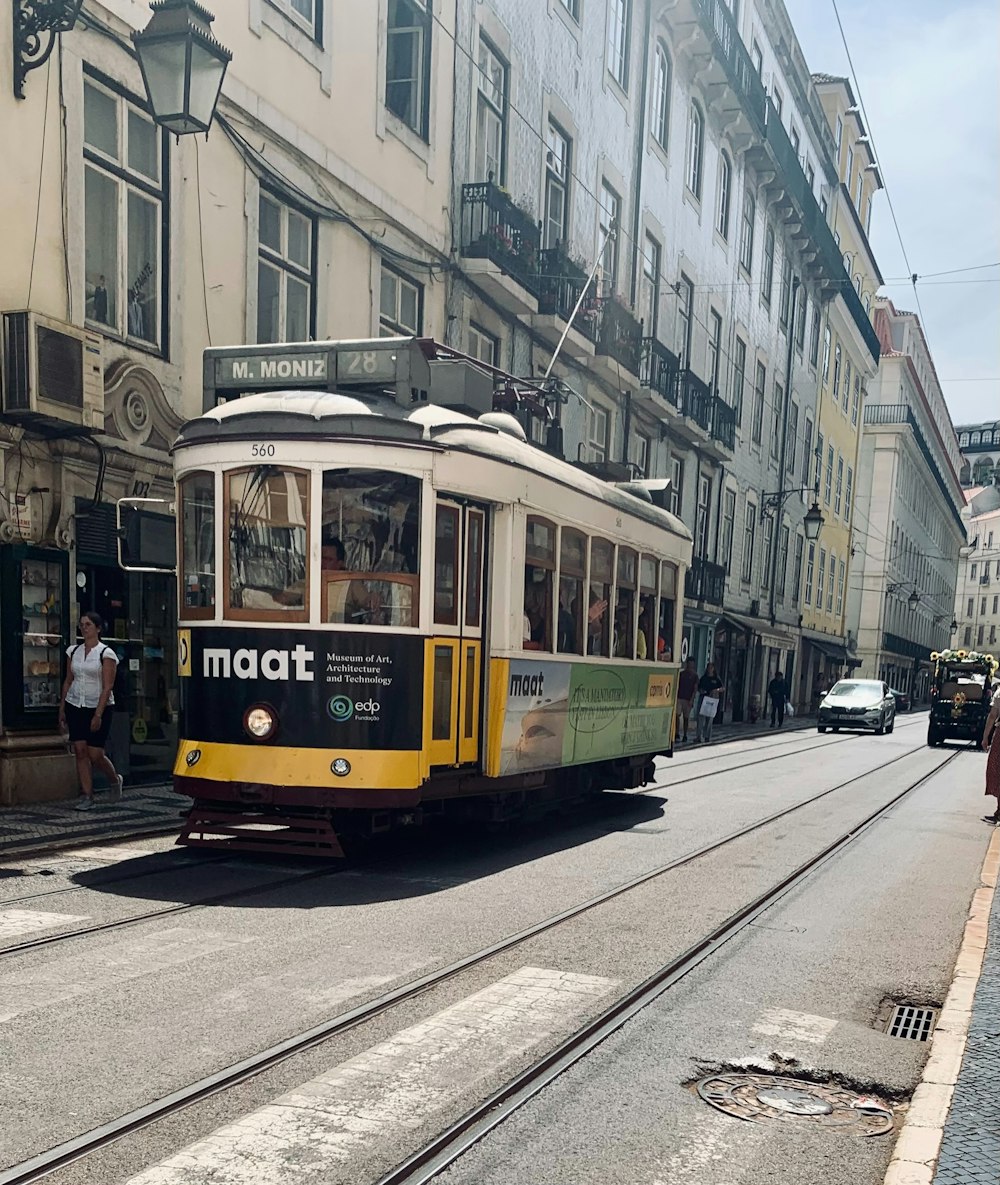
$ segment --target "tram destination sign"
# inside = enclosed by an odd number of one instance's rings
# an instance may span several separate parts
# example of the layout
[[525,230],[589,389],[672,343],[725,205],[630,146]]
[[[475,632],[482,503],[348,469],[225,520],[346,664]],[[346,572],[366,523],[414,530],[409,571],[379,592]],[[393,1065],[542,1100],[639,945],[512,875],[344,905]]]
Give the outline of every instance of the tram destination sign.
[[370,340],[208,348],[204,354],[204,406],[206,410],[229,398],[281,388],[308,389],[331,391],[341,388],[393,389],[408,402],[412,387],[427,388],[431,379],[428,364],[414,339],[374,339]]

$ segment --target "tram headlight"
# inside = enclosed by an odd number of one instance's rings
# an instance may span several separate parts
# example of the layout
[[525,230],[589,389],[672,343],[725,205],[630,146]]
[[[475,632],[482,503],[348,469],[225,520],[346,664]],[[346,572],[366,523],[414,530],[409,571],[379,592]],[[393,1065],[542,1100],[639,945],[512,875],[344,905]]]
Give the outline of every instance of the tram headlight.
[[277,714],[269,705],[257,704],[249,708],[245,713],[243,719],[243,728],[252,739],[264,741],[269,739],[277,732],[278,722]]
[[351,763],[345,758],[339,757],[332,762],[330,767],[332,772],[335,776],[342,777],[347,776],[351,770]]

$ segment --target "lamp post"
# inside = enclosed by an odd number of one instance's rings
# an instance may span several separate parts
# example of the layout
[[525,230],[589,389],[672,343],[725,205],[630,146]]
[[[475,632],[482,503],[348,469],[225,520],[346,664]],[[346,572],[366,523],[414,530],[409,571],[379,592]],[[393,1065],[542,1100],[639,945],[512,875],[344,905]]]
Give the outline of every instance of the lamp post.
[[[194,0],[155,0],[150,5],[153,15],[146,29],[131,34],[154,121],[177,135],[209,131],[225,72],[232,55],[210,33],[214,15]],[[19,99],[25,98],[24,86],[27,73],[45,64],[51,54],[58,34],[72,30],[81,12],[83,0],[13,0],[13,94]]]
[[[780,513],[786,499],[791,495],[811,491],[813,495],[813,503],[803,518],[802,522],[805,538],[810,542],[815,542],[824,524],[825,520],[818,503],[819,488],[818,484],[814,487],[805,486],[763,494],[761,502],[761,519],[769,512],[773,512],[776,528],[780,528]],[[771,574],[769,596],[769,612],[771,623],[775,621],[775,595],[778,530],[772,532],[770,563]]]

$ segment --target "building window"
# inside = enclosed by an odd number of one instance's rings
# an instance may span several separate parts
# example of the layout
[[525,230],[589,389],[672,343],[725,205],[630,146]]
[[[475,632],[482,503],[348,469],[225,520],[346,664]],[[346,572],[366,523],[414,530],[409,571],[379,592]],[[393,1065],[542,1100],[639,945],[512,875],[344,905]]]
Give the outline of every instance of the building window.
[[756,39],[753,39],[751,49],[751,57],[753,65],[758,77],[762,77],[762,51],[760,46]]
[[972,630],[971,627],[965,627],[964,632],[964,645],[969,646],[971,643]]
[[775,244],[775,233],[772,225],[768,223],[765,232],[762,275],[761,280],[761,295],[764,302],[770,307],[772,296]]
[[690,367],[693,294],[693,282],[682,273],[677,292],[677,323],[678,353],[680,370]]
[[817,430],[817,445],[815,453],[816,468],[815,473],[815,480],[812,484],[818,493],[821,481],[822,473],[824,449],[824,438],[822,433]]
[[800,601],[801,589],[803,557],[804,539],[800,533],[796,535],[795,555],[793,565],[793,599],[796,604]]
[[828,506],[831,500],[833,481],[834,459],[834,446],[831,444],[827,446],[827,455],[824,490],[824,501]]
[[847,413],[851,391],[852,367],[850,358],[845,359],[844,378],[843,405],[843,410]]
[[773,74],[772,77],[772,101],[780,121],[783,111],[783,97],[781,93],[773,82]]
[[502,185],[505,177],[506,118],[507,113],[508,67],[488,40],[480,35],[477,81],[477,117],[476,178],[481,181],[493,180]]
[[815,171],[811,164],[806,164],[805,168],[806,178],[810,192],[814,191]]
[[606,181],[602,181],[599,214],[599,249],[603,243],[603,250],[601,256],[601,268],[605,286],[605,295],[613,293],[617,281],[618,251],[620,228],[621,200],[618,194],[610,187]]
[[751,438],[753,443],[760,445],[762,441],[762,429],[766,384],[766,366],[758,360],[756,367],[753,410],[751,430]]
[[763,591],[771,588],[771,553],[773,537],[774,520],[768,515],[762,521],[762,543],[759,586]]
[[854,169],[854,151],[853,146],[849,145],[847,151],[847,164],[845,180],[849,192],[851,187]]
[[670,461],[670,477],[669,506],[671,513],[680,518],[682,513],[683,475],[683,461],[677,455],[672,455]]
[[270,0],[296,24],[302,26],[311,38],[318,39],[319,34],[318,21],[318,13],[320,6],[317,0]]
[[645,237],[645,247],[642,258],[642,273],[639,296],[639,314],[643,328],[643,335],[651,337],[656,337],[658,314],[661,247],[657,240],[647,233]]
[[844,461],[842,456],[838,455],[837,462],[835,497],[834,504],[835,514],[839,516],[841,512],[843,501],[844,467]]
[[733,402],[736,412],[737,424],[742,428],[744,390],[747,346],[745,341],[737,335],[734,342],[733,359]]
[[491,366],[496,366],[499,353],[499,341],[497,337],[491,335],[474,323],[471,323],[467,333],[467,354]]
[[866,201],[865,218],[864,222],[866,233],[870,233],[872,213],[873,203],[873,199],[872,195],[869,195]]
[[741,581],[748,583],[752,580],[755,539],[757,507],[750,501],[745,504],[744,521],[743,544],[741,562]]
[[863,173],[859,171],[857,178],[855,194],[855,205],[860,217],[862,211],[863,189],[864,177]]
[[781,289],[779,305],[779,320],[782,327],[787,329],[789,320],[792,279],[792,263],[790,255],[786,252],[783,259],[781,281]]
[[796,470],[798,421],[799,409],[796,403],[792,402],[789,409],[788,427],[787,471],[794,476]]
[[655,50],[653,83],[651,99],[651,125],[653,136],[662,148],[666,149],[668,145],[671,68],[670,60],[663,42],[657,41]]
[[816,548],[815,544],[811,542],[808,547],[806,571],[804,601],[806,605],[811,605],[813,597],[815,558]]
[[786,593],[787,565],[790,536],[790,530],[787,525],[783,525],[780,530],[779,537],[779,545],[777,561],[777,570],[776,589],[779,599],[784,600]]
[[158,349],[163,341],[163,261],[165,257],[164,239],[168,222],[167,210],[166,153],[160,130],[139,106],[87,77],[84,81],[84,232],[86,319],[99,325],[102,330]]
[[601,463],[607,459],[609,417],[606,409],[598,405],[592,405],[587,408],[587,451],[590,462]]
[[812,320],[810,338],[809,361],[811,366],[815,368],[818,362],[820,335],[821,321],[820,308],[818,302],[814,302],[812,313]]
[[790,124],[790,140],[797,157],[799,157],[799,152],[801,141],[800,133],[794,124]]
[[844,500],[844,517],[847,522],[851,522],[851,515],[853,492],[853,468],[848,466],[847,470]]
[[804,422],[803,443],[802,474],[802,478],[803,486],[809,486],[810,482],[810,474],[812,457],[811,452],[813,425],[811,417],[807,415]]
[[831,552],[830,557],[827,590],[826,610],[829,614],[833,612],[834,598],[835,572],[836,559],[835,554]]
[[575,21],[579,22],[579,0],[561,0],[561,2],[566,11],[572,16]]
[[607,68],[621,87],[626,90],[628,82],[628,62],[630,35],[630,0],[610,0],[610,7],[608,23]]
[[830,329],[828,325],[824,330],[823,337],[823,359],[822,372],[823,384],[826,385],[829,380],[832,337]]
[[313,277],[312,272],[316,227],[314,221],[262,190],[259,197],[257,304],[257,339],[259,343],[309,340],[312,336]]
[[823,597],[826,580],[826,550],[821,547],[819,558],[818,581],[817,580],[815,606],[818,611],[822,611],[823,607]]
[[798,291],[798,296],[795,320],[796,324],[795,333],[796,345],[800,356],[804,350],[808,300],[805,290],[800,284]]
[[549,120],[546,147],[545,234],[545,247],[550,249],[555,247],[568,236],[568,189],[571,161],[571,140],[554,121]]
[[649,472],[650,444],[650,438],[637,431],[634,441],[632,467],[639,477],[647,477]]
[[711,393],[719,394],[720,365],[722,346],[722,317],[716,310],[712,309],[710,315],[708,342],[708,371]]
[[729,234],[732,180],[732,166],[728,155],[724,152],[720,154],[718,201],[716,228],[721,237],[728,241]]
[[692,102],[689,109],[686,164],[686,182],[688,188],[697,200],[701,200],[704,140],[704,118],[697,104]]
[[770,453],[772,460],[778,462],[784,397],[784,391],[781,384],[775,381],[773,390],[772,413],[772,427],[770,447]]
[[422,333],[423,287],[390,267],[383,262],[381,270],[380,301],[380,336],[418,336]]
[[977,631],[977,645],[982,645],[984,641],[984,635],[985,629],[984,625],[979,625]]
[[432,0],[388,0],[386,75],[386,107],[425,141],[429,139],[429,110],[432,14]]
[[752,269],[754,238],[755,208],[755,199],[751,193],[745,192],[743,202],[740,253],[740,264],[746,272],[750,273]]
[[858,423],[859,417],[859,409],[862,396],[862,391],[860,381],[860,375],[855,375],[851,415],[851,422],[855,427]]
[[703,475],[699,478],[694,545],[696,555],[708,556],[709,515],[711,494],[711,481],[709,477]]
[[838,115],[836,119],[835,132],[835,141],[838,157],[838,167],[839,165],[839,157],[842,147],[844,124],[841,116]]
[[842,360],[842,348],[838,341],[834,351],[833,382],[833,396],[834,402],[839,402],[840,383]]
[[736,492],[730,489],[726,489],[724,499],[721,558],[727,573],[731,572],[731,565],[736,509]]

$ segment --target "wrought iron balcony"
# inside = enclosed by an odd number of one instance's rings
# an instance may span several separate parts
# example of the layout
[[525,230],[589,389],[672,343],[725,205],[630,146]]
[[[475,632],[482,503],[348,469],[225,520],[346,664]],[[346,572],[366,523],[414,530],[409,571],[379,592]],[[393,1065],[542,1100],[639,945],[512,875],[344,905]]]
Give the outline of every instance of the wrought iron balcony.
[[735,449],[736,417],[736,411],[717,394],[713,398],[713,410],[711,432],[712,436],[727,448],[731,450]]
[[706,432],[710,432],[712,425],[712,403],[713,397],[708,384],[689,369],[679,371],[677,382],[677,405],[682,414],[690,418]]
[[462,225],[461,252],[464,257],[490,260],[520,283],[528,291],[537,297],[540,288],[539,265],[539,229],[527,213],[519,208],[493,181],[462,185]]
[[613,359],[633,374],[639,375],[643,344],[641,324],[616,296],[610,295],[601,300],[596,346],[596,353]]
[[639,372],[641,385],[653,391],[673,406],[677,407],[677,376],[680,369],[679,358],[654,337],[644,337],[642,341],[642,353]]
[[[588,272],[570,258],[564,247],[560,246],[540,251],[539,304],[539,313],[558,316],[568,321],[588,280]],[[592,287],[577,316],[574,327],[593,341],[597,341],[600,307],[600,301]]]
[[726,571],[723,566],[695,556],[685,576],[685,596],[690,599],[721,606],[724,598],[726,575]]
[[729,6],[722,0],[693,0],[703,28],[711,39],[715,56],[722,64],[729,84],[740,100],[747,117],[761,135],[764,131],[767,96],[761,79],[746,49]]

